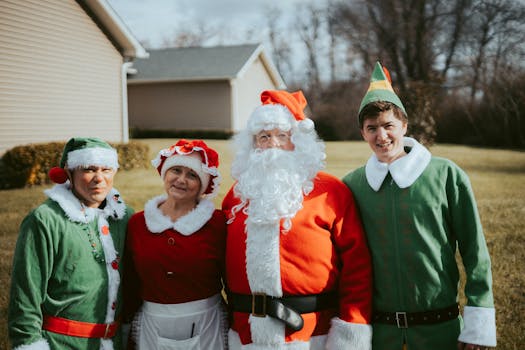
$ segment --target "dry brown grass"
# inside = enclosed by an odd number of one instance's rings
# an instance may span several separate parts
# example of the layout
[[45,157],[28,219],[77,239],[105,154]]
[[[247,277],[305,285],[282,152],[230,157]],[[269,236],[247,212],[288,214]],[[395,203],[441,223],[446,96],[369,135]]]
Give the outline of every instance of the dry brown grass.
[[[498,350],[515,350],[524,348],[525,340],[525,328],[523,320],[525,313],[525,200],[525,152],[510,151],[443,145],[438,145],[431,148],[433,154],[451,159],[458,164],[469,174],[477,199],[480,213],[493,263],[494,292],[497,316],[498,338]],[[7,349],[6,312],[12,255],[20,222],[29,210],[34,207],[44,199],[43,190],[45,186],[19,190],[0,191],[0,258],[0,349]],[[147,170],[138,170],[117,173],[116,185],[127,202],[137,210],[142,210],[145,201],[155,195],[162,193],[162,187],[158,176],[153,169]],[[364,142],[327,142],[327,171],[340,177],[364,163],[370,154],[368,147]],[[209,144],[220,152],[221,158],[220,169],[223,179],[220,193],[215,202],[217,207],[232,183],[229,172],[232,154],[228,141],[209,140]],[[170,145],[176,141],[167,139],[142,140],[150,145],[152,159],[159,149]]]

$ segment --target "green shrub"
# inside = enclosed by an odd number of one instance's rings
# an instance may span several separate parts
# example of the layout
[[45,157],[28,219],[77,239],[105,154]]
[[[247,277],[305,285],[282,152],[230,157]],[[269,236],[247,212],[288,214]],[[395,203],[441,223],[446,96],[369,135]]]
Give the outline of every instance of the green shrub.
[[177,138],[200,139],[206,139],[225,140],[230,138],[233,134],[231,131],[219,130],[188,130],[150,129],[146,129],[132,128],[130,131],[130,137],[137,139],[146,138]]
[[123,144],[124,143],[118,144],[111,143],[111,146],[116,149],[118,154],[119,160],[120,170],[128,170],[142,168],[149,168],[150,164],[149,157],[149,145],[136,141],[130,141],[129,143]]
[[[50,142],[52,143],[32,144],[17,146],[9,150],[5,153],[0,161],[0,188],[5,189],[18,188],[35,185],[40,185],[50,183],[50,180],[47,174],[52,167],[59,165],[60,160],[65,143],[63,142]],[[111,145],[116,149],[119,157],[120,169],[127,170],[148,167],[148,163],[149,146],[140,142],[130,141],[128,144],[122,144],[112,143]]]

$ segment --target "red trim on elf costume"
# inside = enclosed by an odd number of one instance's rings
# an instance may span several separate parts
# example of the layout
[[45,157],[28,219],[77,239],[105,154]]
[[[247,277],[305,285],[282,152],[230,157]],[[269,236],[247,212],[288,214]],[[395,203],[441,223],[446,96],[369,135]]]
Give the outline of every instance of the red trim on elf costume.
[[119,326],[119,322],[115,322],[106,324],[100,324],[76,321],[54,316],[44,315],[42,329],[52,332],[64,335],[87,338],[111,338],[115,336]]

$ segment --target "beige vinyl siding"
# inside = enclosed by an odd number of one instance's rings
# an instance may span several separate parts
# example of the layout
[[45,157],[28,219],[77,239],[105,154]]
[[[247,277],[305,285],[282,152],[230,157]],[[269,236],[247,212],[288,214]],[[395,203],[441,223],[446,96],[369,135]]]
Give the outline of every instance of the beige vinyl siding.
[[207,82],[175,82],[136,84],[128,84],[129,127],[145,129],[190,130],[230,130],[230,87],[228,81],[209,81]]
[[269,75],[260,57],[258,57],[243,74],[242,76],[237,79],[235,84],[236,102],[236,112],[233,117],[232,126],[233,131],[238,131],[245,128],[249,117],[255,108],[261,104],[260,99],[261,92],[265,90],[272,90],[278,88]]
[[73,0],[0,0],[0,155],[7,149],[20,144],[65,140],[73,136],[97,136],[110,141],[119,141],[123,140],[122,119],[122,94],[121,67],[124,59],[89,15]]

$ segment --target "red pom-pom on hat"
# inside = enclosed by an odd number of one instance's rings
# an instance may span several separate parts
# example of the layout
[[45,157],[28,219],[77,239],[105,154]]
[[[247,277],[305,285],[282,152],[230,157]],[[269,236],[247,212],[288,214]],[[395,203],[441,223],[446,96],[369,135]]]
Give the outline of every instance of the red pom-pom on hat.
[[49,177],[54,183],[61,184],[65,183],[68,179],[67,173],[66,173],[65,169],[58,167],[54,167],[49,170],[48,175]]

